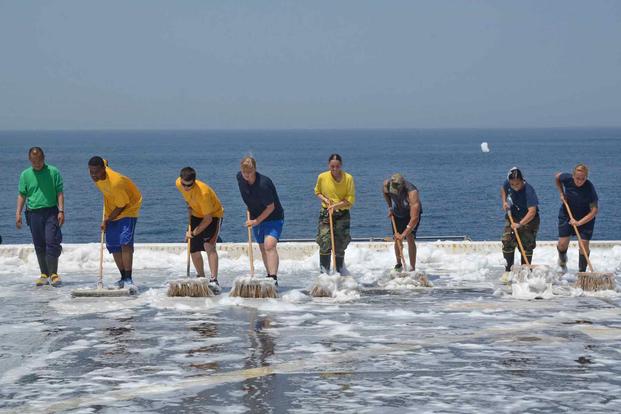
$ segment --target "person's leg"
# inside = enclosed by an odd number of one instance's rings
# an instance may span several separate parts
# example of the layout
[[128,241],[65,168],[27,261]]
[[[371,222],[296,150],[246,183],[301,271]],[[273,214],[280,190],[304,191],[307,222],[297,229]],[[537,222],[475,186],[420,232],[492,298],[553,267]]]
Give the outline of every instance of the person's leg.
[[[536,241],[537,233],[539,228],[540,220],[538,214],[532,221],[527,224],[523,226],[518,230],[520,235],[527,259],[529,264],[532,264],[532,259],[534,250],[536,247]],[[523,256],[521,262],[523,265],[527,263],[526,262]]]
[[317,231],[316,241],[319,247],[320,271],[327,273],[329,273],[331,265],[331,244],[329,220],[327,210],[322,209],[319,216]]
[[218,275],[218,256],[216,248],[216,238],[214,238],[212,242],[205,242],[204,247],[206,252],[211,275],[211,279],[217,279]]
[[267,236],[264,240],[263,248],[265,252],[265,261],[268,274],[273,276],[277,276],[278,272],[279,264],[279,258],[277,250],[277,245],[278,241],[275,237],[271,236]]
[[415,241],[415,238],[413,233],[411,233],[406,236],[408,247],[409,258],[410,264],[410,270],[413,271],[416,269],[416,265],[417,249]]
[[344,268],[344,257],[346,248],[351,240],[350,231],[350,218],[349,211],[346,210],[334,218],[334,227],[335,249],[337,272],[341,273]]
[[511,227],[510,222],[506,217],[501,240],[502,244],[502,251],[505,262],[505,272],[510,272],[512,267],[514,263],[515,254],[515,250],[517,243]]
[[51,282],[54,286],[58,286],[62,282],[58,274],[58,263],[61,252],[62,235],[58,219],[58,210],[54,208],[48,211],[47,214],[45,226],[46,252],[46,262]]
[[123,267],[125,274],[125,279],[128,281],[132,281],[133,257],[134,251],[133,244],[131,245],[123,245],[121,249],[122,261]]
[[558,264],[563,272],[567,272],[567,253],[569,245],[571,235],[573,234],[573,230],[570,225],[567,218],[563,216],[558,216],[558,233],[559,237],[557,245],[558,257]]
[[581,236],[585,250],[584,252],[581,245],[579,251],[579,272],[586,272],[588,263],[587,257],[590,256],[590,246],[589,246],[592,236],[594,228],[594,220],[584,225],[577,228]]
[[46,252],[45,227],[45,220],[41,213],[35,212],[27,212],[26,215],[28,225],[30,229],[34,247],[41,275],[35,282],[37,286],[46,285],[50,282],[48,278],[50,274],[47,267]]
[[205,277],[204,266],[204,262],[203,260],[201,250],[194,252],[191,253],[191,259],[197,273],[197,277]]

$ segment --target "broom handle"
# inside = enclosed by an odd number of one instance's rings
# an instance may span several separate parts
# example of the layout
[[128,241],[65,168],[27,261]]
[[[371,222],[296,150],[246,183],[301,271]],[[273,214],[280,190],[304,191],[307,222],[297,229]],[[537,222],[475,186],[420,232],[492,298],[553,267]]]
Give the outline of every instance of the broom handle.
[[[395,238],[395,242],[398,248],[399,252],[399,256],[402,262],[402,263],[404,270],[407,270],[407,266],[405,262],[405,259],[403,255],[403,247],[401,241]],[[395,237],[398,232],[397,233],[397,229],[395,220],[393,215],[391,215],[391,219],[393,230]]]
[[[103,287],[103,247],[105,230],[102,228],[100,232],[100,241],[99,268],[99,272],[98,287],[101,288]],[[102,209],[102,216],[101,225],[102,223],[102,226],[105,219],[105,200]]]
[[[192,239],[188,238],[186,244],[187,242],[187,255],[186,272],[186,276],[190,278],[190,267],[191,247],[191,240]],[[192,232],[191,225],[191,212],[189,212],[188,216],[188,232]]]
[[[248,236],[248,254],[250,263],[250,267],[251,277],[254,277],[254,261],[253,256],[252,237],[252,233],[251,226],[247,226]],[[247,211],[247,219],[249,222],[250,218],[250,214],[248,210]]]
[[335,245],[334,237],[333,224],[333,216],[332,209],[328,209],[329,217],[330,230],[331,246],[331,254],[332,268],[335,272],[336,270],[336,266]]
[[[579,233],[578,229],[576,225],[571,225],[574,229],[576,235],[580,246],[586,258],[589,268],[592,273],[594,272],[593,267],[591,262],[585,245]],[[575,220],[568,204],[563,197],[563,202],[570,218],[570,220],[574,221]]]
[[[525,262],[529,267],[531,265],[530,264],[523,247],[519,233],[517,229],[514,232],[520,251]],[[507,212],[511,225],[513,225],[514,221],[510,209],[508,209]]]

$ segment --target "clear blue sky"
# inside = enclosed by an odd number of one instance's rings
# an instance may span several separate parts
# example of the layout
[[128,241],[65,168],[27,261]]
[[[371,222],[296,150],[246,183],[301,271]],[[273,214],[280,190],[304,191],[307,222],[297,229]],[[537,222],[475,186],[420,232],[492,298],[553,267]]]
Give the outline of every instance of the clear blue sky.
[[617,126],[621,125],[621,1],[278,1],[186,0],[59,1],[0,0],[0,129],[315,128],[373,128]]

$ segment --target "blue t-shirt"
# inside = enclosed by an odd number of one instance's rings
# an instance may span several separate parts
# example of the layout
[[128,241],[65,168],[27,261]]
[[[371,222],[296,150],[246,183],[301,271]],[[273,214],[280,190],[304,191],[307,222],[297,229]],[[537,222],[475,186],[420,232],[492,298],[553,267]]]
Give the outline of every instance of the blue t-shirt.
[[274,211],[265,219],[265,221],[280,220],[284,220],[284,211],[273,183],[271,179],[257,172],[255,182],[251,185],[245,180],[239,171],[237,177],[238,184],[241,196],[250,213],[251,219],[256,219],[265,209],[268,205],[274,203],[275,207]]
[[503,187],[508,198],[510,198],[512,202],[511,213],[515,221],[521,220],[527,213],[529,207],[536,207],[536,212],[539,213],[538,204],[538,199],[534,189],[531,185],[526,182],[520,191],[513,190],[510,185],[508,180],[504,180]]
[[[576,187],[571,173],[563,173],[558,177],[564,189],[565,197],[573,215],[576,220],[579,220],[588,214],[593,206],[597,207],[598,203],[598,197],[595,189],[592,183],[587,179],[585,183],[580,187]],[[559,213],[559,217],[564,218],[569,218],[563,205],[562,204]]]

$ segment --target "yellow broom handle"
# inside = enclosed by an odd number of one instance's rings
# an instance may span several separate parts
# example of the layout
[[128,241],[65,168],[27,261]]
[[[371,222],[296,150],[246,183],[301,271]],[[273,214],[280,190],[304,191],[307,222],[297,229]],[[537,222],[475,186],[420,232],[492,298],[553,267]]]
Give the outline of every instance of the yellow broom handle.
[[[406,265],[405,260],[403,253],[403,249],[402,242],[395,237],[395,242],[397,246],[399,252],[399,256],[402,262],[402,263],[404,270],[408,270]],[[397,229],[395,220],[393,215],[391,215],[391,219],[393,230],[394,236],[396,236],[398,232]]]
[[[100,243],[99,266],[99,275],[98,286],[101,287],[103,286],[103,253],[104,235],[105,231],[102,227],[100,234]],[[101,224],[103,225],[105,218],[105,202],[104,200],[104,205],[102,208],[102,217]]]
[[[586,247],[579,233],[578,229],[576,225],[571,225],[574,229],[576,235],[580,246],[586,258],[589,268],[592,273],[594,272]],[[563,202],[568,213],[569,217],[571,221],[574,221],[574,218],[568,204],[563,197]]]
[[329,217],[330,231],[331,245],[331,249],[332,267],[335,272],[336,270],[336,266],[335,245],[334,237],[333,224],[333,214],[332,209],[328,209]]
[[[190,267],[191,247],[191,240],[192,239],[188,238],[186,244],[187,242],[187,255],[186,272],[186,276],[189,277],[190,275]],[[192,233],[191,232],[192,230],[191,227],[191,211],[188,215],[188,232]]]
[[[514,232],[520,251],[525,262],[529,267],[531,265],[530,264],[523,247],[519,233],[517,229],[515,229]],[[514,221],[510,209],[508,209],[507,212],[511,225],[513,225]]]
[[[250,267],[251,277],[255,276],[254,275],[254,261],[253,257],[252,236],[252,231],[251,226],[247,226],[248,236],[248,254],[250,263]],[[247,219],[249,222],[250,218],[250,214],[248,210],[247,211]]]

